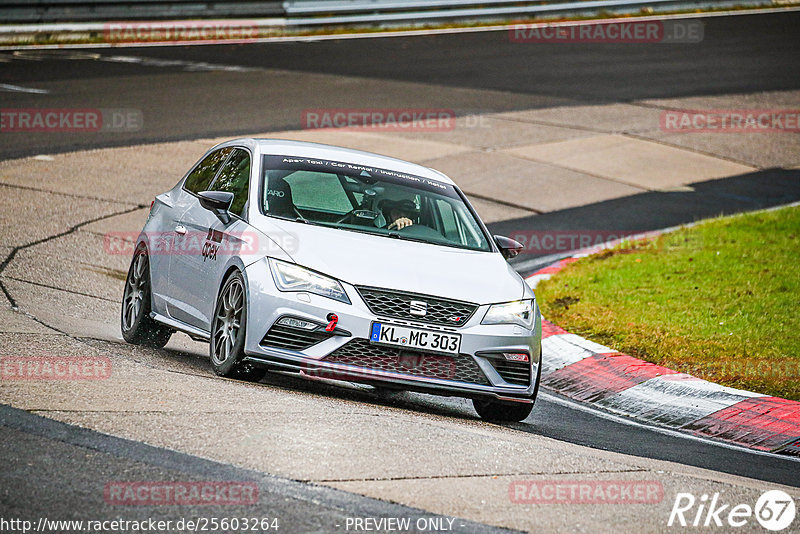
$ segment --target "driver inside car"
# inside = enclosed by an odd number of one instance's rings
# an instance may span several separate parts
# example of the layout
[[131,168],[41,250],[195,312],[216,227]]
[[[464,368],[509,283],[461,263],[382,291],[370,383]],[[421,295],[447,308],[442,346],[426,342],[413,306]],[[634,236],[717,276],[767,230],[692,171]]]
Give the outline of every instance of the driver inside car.
[[404,200],[394,201],[387,200],[383,202],[381,208],[387,221],[391,221],[386,228],[390,230],[394,229],[399,230],[414,224],[413,219],[416,215],[417,209],[413,201],[405,198]]

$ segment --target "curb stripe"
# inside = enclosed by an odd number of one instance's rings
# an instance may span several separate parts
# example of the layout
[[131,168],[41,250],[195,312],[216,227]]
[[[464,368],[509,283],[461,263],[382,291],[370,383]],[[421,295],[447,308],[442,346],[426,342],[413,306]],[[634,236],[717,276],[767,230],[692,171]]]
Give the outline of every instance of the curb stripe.
[[621,392],[657,376],[676,373],[669,369],[645,362],[621,353],[614,353],[591,356],[552,373],[543,378],[543,385],[556,390],[567,397],[586,402],[596,402]]
[[649,422],[674,428],[678,428],[726,408],[757,394],[725,387],[681,373],[675,373],[665,376],[656,377],[600,401],[596,404],[614,412],[627,414]]
[[[567,366],[578,362],[584,359],[595,355],[599,351],[593,351],[581,346],[573,341],[587,341],[573,334],[561,334],[551,336],[542,340],[542,367],[543,373],[550,373]],[[607,349],[605,352],[611,353],[613,350]]]
[[536,275],[553,274],[562,270],[565,266],[578,260],[579,258],[575,256],[574,256],[560,260],[552,265],[541,269],[534,274]]
[[761,450],[773,450],[800,435],[800,403],[776,397],[763,397],[746,399],[734,405],[686,425],[686,429],[693,430],[695,434],[716,438]]
[[568,332],[549,321],[542,319],[542,339],[549,337],[554,335],[567,334]]

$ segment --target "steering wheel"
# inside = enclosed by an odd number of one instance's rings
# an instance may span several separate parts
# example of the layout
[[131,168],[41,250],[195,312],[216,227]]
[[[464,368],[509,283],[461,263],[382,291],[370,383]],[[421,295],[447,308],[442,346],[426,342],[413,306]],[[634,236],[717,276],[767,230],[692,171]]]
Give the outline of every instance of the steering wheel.
[[353,218],[355,213],[358,209],[353,209],[345,214],[345,215],[336,221],[334,222],[337,224],[341,224],[346,222]]
[[[354,208],[337,221],[336,224],[341,224],[355,217],[356,212],[362,211],[367,212],[373,212],[371,208],[374,204],[377,192],[374,188],[368,188],[363,191],[364,195],[359,207]],[[371,219],[374,220],[375,216]]]

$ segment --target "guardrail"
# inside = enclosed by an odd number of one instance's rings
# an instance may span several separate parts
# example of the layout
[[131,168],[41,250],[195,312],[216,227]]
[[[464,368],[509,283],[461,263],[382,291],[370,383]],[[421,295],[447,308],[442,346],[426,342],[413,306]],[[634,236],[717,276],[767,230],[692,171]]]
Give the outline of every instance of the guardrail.
[[170,20],[241,18],[285,18],[285,26],[301,26],[412,23],[422,23],[449,20],[488,20],[545,14],[592,14],[605,10],[617,13],[633,13],[649,8],[653,10],[699,8],[705,9],[717,7],[773,5],[773,0],[595,0],[569,1],[477,0],[301,0],[272,1],[240,0],[0,0],[0,21],[7,23],[32,23],[128,20]]
[[[637,13],[648,9],[652,12],[669,9],[705,9],[723,7],[772,5],[772,0],[708,0],[702,1],[680,0],[589,0],[554,2],[523,2],[511,0],[441,0],[429,2],[414,0],[403,2],[396,0],[332,0],[328,2],[316,0],[309,1],[295,0],[284,3],[288,26],[342,25],[363,24],[420,23],[459,20],[497,20],[506,18],[564,14],[579,15],[591,15],[606,11],[621,14]],[[300,18],[296,15],[315,15]],[[342,15],[334,15],[337,13],[349,13]]]
[[213,1],[193,0],[41,0],[37,1],[25,0],[0,0],[0,21],[7,23],[83,22],[88,21],[194,19],[248,17],[285,17],[284,1],[273,1],[217,0]]
[[[554,18],[653,14],[671,11],[688,11],[740,7],[767,7],[800,10],[800,0],[541,0],[537,2],[509,0],[289,0],[284,2],[228,0],[83,0],[0,0],[0,47],[13,49],[30,45],[52,47],[68,45],[83,46],[137,46],[167,43],[230,43],[269,39],[288,39],[322,35],[347,26],[357,33],[359,28],[410,28],[465,21],[506,24],[510,21],[546,22]],[[435,31],[452,31],[445,27]]]

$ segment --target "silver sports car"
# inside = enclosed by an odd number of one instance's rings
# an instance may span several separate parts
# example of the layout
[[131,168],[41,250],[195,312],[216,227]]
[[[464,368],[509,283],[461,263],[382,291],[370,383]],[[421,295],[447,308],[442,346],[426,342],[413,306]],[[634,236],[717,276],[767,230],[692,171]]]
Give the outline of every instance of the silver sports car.
[[215,146],[171,190],[156,197],[135,248],[124,291],[121,318],[122,335],[129,342],[162,348],[175,330],[209,343],[211,364],[217,375],[257,381],[269,370],[294,372],[306,377],[365,383],[376,388],[407,390],[470,398],[480,417],[494,421],[521,421],[530,414],[538,389],[541,365],[541,318],[533,292],[505,260],[519,252],[521,244],[501,236],[491,236],[464,195],[446,175],[432,169],[385,156],[318,144],[266,139],[238,139]]

